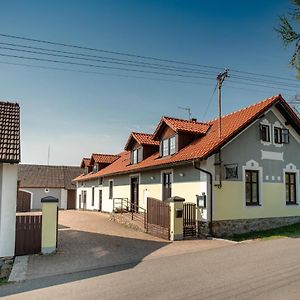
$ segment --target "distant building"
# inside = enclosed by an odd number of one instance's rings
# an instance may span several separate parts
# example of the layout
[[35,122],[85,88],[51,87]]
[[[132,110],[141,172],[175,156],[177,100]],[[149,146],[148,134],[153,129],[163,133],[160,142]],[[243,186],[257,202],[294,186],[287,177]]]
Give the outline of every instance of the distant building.
[[54,166],[42,165],[20,164],[18,170],[18,176],[19,188],[17,204],[17,211],[22,211],[39,210],[42,208],[41,199],[46,196],[53,196],[59,199],[59,209],[75,209],[76,197],[76,184],[72,182],[73,178],[83,173],[85,171],[79,167],[69,166]]

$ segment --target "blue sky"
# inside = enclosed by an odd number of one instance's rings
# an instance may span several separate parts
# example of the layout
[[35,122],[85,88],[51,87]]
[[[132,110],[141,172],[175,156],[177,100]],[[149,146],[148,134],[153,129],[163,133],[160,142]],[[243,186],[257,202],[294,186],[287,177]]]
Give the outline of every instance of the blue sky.
[[[284,0],[237,1],[102,1],[11,1],[0,1],[0,33],[15,35],[149,56],[246,71],[295,79],[295,73],[288,65],[291,50],[284,47],[274,29],[278,21],[278,16],[291,8],[289,2]],[[191,108],[193,116],[201,119],[211,97],[215,84],[214,80],[195,80],[176,78],[172,81],[166,81],[164,76],[150,75],[141,75],[152,79],[145,79],[114,76],[122,74],[128,76],[126,72],[96,70],[110,75],[92,74],[36,68],[6,64],[6,62],[49,66],[49,64],[25,62],[16,58],[0,57],[0,99],[19,102],[21,106],[22,163],[47,163],[47,148],[51,145],[50,164],[78,165],[83,156],[88,156],[93,152],[116,153],[122,150],[131,130],[152,132],[162,115],[187,118],[186,112],[177,108],[184,105]],[[268,88],[235,84],[230,77],[223,85],[223,112],[227,113],[275,94],[280,93],[288,99],[297,92],[296,88],[286,91],[279,87]],[[216,93],[204,119],[211,119],[217,115],[217,98]],[[10,40],[0,37],[0,42]]]

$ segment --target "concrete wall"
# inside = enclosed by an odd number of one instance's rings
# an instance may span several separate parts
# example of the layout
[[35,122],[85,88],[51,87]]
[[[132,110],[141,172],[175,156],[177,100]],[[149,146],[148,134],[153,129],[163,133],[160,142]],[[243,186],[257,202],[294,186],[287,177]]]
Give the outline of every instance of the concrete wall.
[[15,233],[16,211],[17,185],[17,164],[5,164],[0,164],[0,257],[10,256],[14,256],[15,246]]
[[41,210],[42,208],[41,199],[44,197],[48,196],[52,196],[59,199],[59,203],[58,204],[59,208],[66,209],[67,207],[67,190],[55,188],[48,188],[49,192],[45,192],[45,188],[20,188],[20,190],[25,191],[31,193],[31,209],[34,210]]

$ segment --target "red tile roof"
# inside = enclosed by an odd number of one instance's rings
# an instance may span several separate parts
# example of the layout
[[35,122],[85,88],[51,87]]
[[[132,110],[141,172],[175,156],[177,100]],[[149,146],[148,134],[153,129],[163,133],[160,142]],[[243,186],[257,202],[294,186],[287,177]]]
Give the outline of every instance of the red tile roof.
[[176,132],[183,132],[195,134],[205,134],[209,128],[209,124],[195,121],[196,120],[186,120],[175,118],[167,117],[165,116],[161,118],[160,122],[155,131],[153,135],[153,139],[157,139],[160,132],[164,125],[165,124],[171,128]]
[[[219,138],[218,123],[218,119],[213,120],[208,123],[210,127],[209,131],[205,135],[198,138],[190,144],[173,155],[166,157],[160,157],[158,151],[138,164],[130,165],[130,151],[125,151],[119,154],[120,158],[110,165],[96,173],[87,175],[76,179],[79,180],[86,180],[98,177],[113,175],[111,174],[123,173],[173,164],[181,163],[200,159],[204,159],[208,157],[228,142],[235,136],[248,126],[266,111],[274,105],[279,103],[289,109],[289,106],[281,96],[282,95],[277,95],[245,108],[222,117],[222,134],[221,139]],[[295,120],[300,127],[300,119],[295,115]]]
[[15,103],[5,102],[0,102],[0,162],[16,163],[20,162],[20,109],[19,104]]
[[119,155],[103,154],[101,154],[93,153],[91,159],[91,163],[96,162],[96,163],[100,163],[111,164],[112,163],[119,158]]
[[132,142],[134,140],[140,144],[140,145],[159,146],[159,141],[155,141],[153,138],[153,134],[143,133],[136,132],[132,132],[130,135],[124,148],[125,150],[129,150],[130,145]]
[[81,164],[81,168],[85,168],[89,166],[90,166],[90,158],[83,158]]

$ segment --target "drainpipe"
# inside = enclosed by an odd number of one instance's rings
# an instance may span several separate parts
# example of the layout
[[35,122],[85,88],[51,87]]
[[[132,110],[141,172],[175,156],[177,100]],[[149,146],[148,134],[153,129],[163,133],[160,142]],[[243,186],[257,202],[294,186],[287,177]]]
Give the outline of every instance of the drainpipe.
[[197,166],[195,161],[193,161],[193,167],[201,172],[202,172],[208,175],[209,176],[210,186],[210,215],[209,232],[212,237],[213,235],[213,195],[213,177],[212,173],[202,168]]

